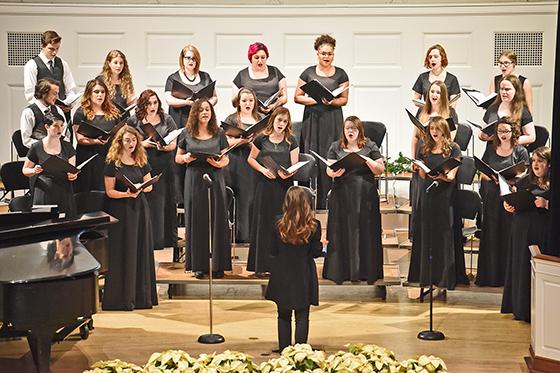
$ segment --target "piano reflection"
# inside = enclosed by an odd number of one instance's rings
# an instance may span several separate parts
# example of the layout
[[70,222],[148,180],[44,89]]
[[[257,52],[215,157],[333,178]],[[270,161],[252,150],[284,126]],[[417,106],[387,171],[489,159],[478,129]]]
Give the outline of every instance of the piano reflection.
[[62,339],[80,325],[82,333],[87,332],[87,326],[92,316],[97,310],[98,297],[97,276],[100,264],[88,251],[80,241],[80,235],[89,229],[104,227],[116,220],[103,212],[84,214],[75,219],[59,219],[57,211],[49,212],[26,212],[0,213],[0,337],[26,336],[38,373],[49,372],[50,354],[51,343]]

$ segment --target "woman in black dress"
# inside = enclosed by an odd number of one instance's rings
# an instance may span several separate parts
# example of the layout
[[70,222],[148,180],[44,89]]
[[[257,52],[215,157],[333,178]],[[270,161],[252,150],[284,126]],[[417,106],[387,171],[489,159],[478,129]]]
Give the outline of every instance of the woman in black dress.
[[[315,79],[331,91],[341,87],[349,87],[349,81],[348,76],[344,70],[333,65],[336,40],[329,35],[321,35],[315,40],[314,47],[317,52],[318,64],[307,68],[300,76],[297,84],[294,101],[305,106],[302,127],[301,139],[297,139],[301,145],[302,152],[309,153],[311,149],[325,158],[331,144],[339,138],[342,131],[343,119],[342,106],[346,106],[348,99],[348,89],[343,92],[331,101],[316,102],[313,98],[307,96],[301,88],[302,85]],[[331,181],[327,174],[325,164],[319,163],[319,171],[317,181],[318,194],[317,201],[318,208],[325,208],[327,195],[331,187]]]
[[[480,191],[483,203],[483,216],[478,259],[476,282],[477,286],[489,286],[500,287],[504,285],[506,261],[510,253],[510,240],[512,215],[504,209],[497,180],[491,180],[486,175],[481,174],[483,186]],[[493,143],[487,147],[482,159],[495,170],[501,170],[523,161],[529,166],[529,158],[526,148],[516,143],[519,136],[519,129],[506,118],[500,118],[500,123],[497,125]]]
[[350,116],[345,120],[343,132],[340,139],[332,144],[328,153],[328,161],[333,163],[353,152],[365,157],[366,163],[364,167],[348,172],[343,168],[335,171],[327,167],[327,173],[334,181],[328,203],[329,208],[327,234],[328,246],[322,276],[339,284],[346,280],[357,281],[363,280],[370,284],[383,277],[383,253],[381,239],[381,220],[377,182],[374,176],[379,175],[384,171],[384,162],[377,146],[374,142],[365,136],[362,122],[356,116]]
[[494,76],[490,83],[489,92],[495,92],[499,95],[500,83],[503,78],[508,75],[514,75],[518,77],[524,92],[525,102],[530,113],[532,110],[532,86],[530,81],[525,77],[515,73],[515,68],[517,64],[517,54],[511,50],[504,50],[499,57],[498,64],[501,74]]
[[149,89],[142,92],[137,102],[135,113],[128,121],[131,126],[136,127],[143,136],[142,145],[146,150],[149,163],[152,169],[152,174],[156,175],[161,174],[159,181],[153,187],[153,191],[147,195],[151,213],[152,225],[154,233],[154,248],[174,247],[177,242],[177,213],[174,184],[174,176],[172,169],[177,141],[176,139],[165,145],[156,142],[143,130],[143,126],[150,126],[163,138],[178,128],[170,115],[163,112],[160,99],[154,91]]
[[90,123],[106,131],[110,130],[117,124],[119,116],[119,110],[112,102],[107,94],[108,90],[104,82],[100,79],[94,79],[87,82],[84,93],[81,100],[81,106],[75,113],[72,122],[77,142],[76,153],[76,163],[80,164],[95,154],[99,155],[88,163],[81,171],[80,176],[76,183],[76,192],[86,192],[94,190],[104,190],[104,183],[103,174],[99,171],[104,169],[104,160],[106,156],[108,147],[107,141],[97,138],[89,138],[77,132],[79,127],[86,124],[84,122]]
[[106,276],[104,293],[102,304],[103,310],[121,310],[146,309],[158,304],[156,288],[153,249],[153,237],[149,206],[145,194],[152,191],[152,186],[133,192],[121,180],[120,173],[137,185],[151,178],[151,168],[148,162],[145,150],[141,145],[142,137],[137,130],[129,126],[124,126],[117,133],[111,144],[106,160],[107,164],[104,173],[105,189],[108,200],[108,213],[118,219],[118,223],[109,226],[109,252],[110,270]]
[[212,254],[214,277],[219,278],[224,277],[224,271],[231,271],[231,248],[227,216],[225,183],[222,169],[228,165],[229,161],[228,155],[224,155],[217,160],[210,156],[206,157],[202,155],[195,157],[194,153],[218,154],[229,146],[226,137],[222,129],[218,127],[215,113],[212,104],[206,99],[199,99],[194,103],[186,125],[186,130],[184,136],[179,142],[175,161],[180,164],[186,164],[184,187],[184,196],[186,239],[186,270],[192,270],[197,278],[202,278],[209,270],[208,194],[208,185],[203,181],[203,177],[206,173],[212,180],[211,192],[212,222]]
[[47,174],[41,166],[50,156],[55,155],[67,161],[72,165],[76,164],[75,150],[70,143],[61,139],[64,123],[64,118],[58,113],[45,114],[44,123],[47,135],[43,139],[33,143],[24,162],[22,171],[24,175],[32,179],[32,187],[33,204],[40,205],[58,205],[60,212],[64,212],[66,216],[72,218],[76,213],[76,208],[74,200],[72,181],[76,180],[78,174],[64,173],[59,173]]
[[121,110],[126,108],[136,100],[131,74],[125,54],[118,50],[112,50],[107,55],[101,73],[99,77],[104,81],[108,89],[108,96],[117,107]]
[[281,214],[284,196],[289,187],[293,184],[292,177],[294,173],[286,174],[280,170],[277,175],[263,165],[263,157],[271,157],[277,164],[287,168],[298,162],[299,154],[299,148],[296,140],[291,132],[291,117],[288,109],[280,106],[271,114],[267,127],[263,135],[254,140],[252,149],[247,162],[259,173],[254,198],[252,220],[250,232],[250,243],[247,266],[247,270],[256,272],[257,277],[271,271],[270,248],[270,238],[273,234],[271,223],[277,215]]
[[[252,205],[253,198],[255,193],[256,175],[255,171],[250,167],[247,161],[251,148],[250,142],[254,139],[250,138],[236,138],[228,136],[228,142],[230,146],[237,145],[237,147],[229,153],[230,159],[230,163],[226,170],[226,184],[233,189],[235,195],[237,208],[236,217],[236,235],[235,237],[237,242],[249,242]],[[257,112],[257,98],[255,92],[248,88],[242,88],[238,91],[237,108],[236,112],[229,115],[225,120],[226,123],[244,129],[256,123],[261,119],[261,115]]]
[[501,310],[502,313],[513,313],[515,320],[531,321],[531,270],[529,245],[538,245],[543,254],[548,254],[547,239],[549,228],[550,167],[551,151],[548,147],[538,147],[531,155],[531,168],[528,176],[519,181],[516,185],[516,190],[528,190],[536,196],[534,207],[521,211],[516,211],[514,207],[504,202],[504,208],[513,215],[510,238],[511,254],[508,256]]
[[[536,138],[536,134],[532,116],[525,102],[524,92],[519,78],[513,75],[507,75],[501,80],[499,93],[494,103],[489,106],[484,115],[483,119],[485,123],[490,123],[503,117],[509,117],[515,124],[521,128],[521,134],[518,140],[518,144],[526,146],[534,142]],[[489,136],[479,130],[479,139],[483,141],[492,141],[495,136]]]
[[309,313],[310,305],[318,306],[318,283],[316,266],[314,260],[322,254],[321,231],[321,224],[314,217],[308,197],[305,191],[299,187],[290,187],[286,193],[282,208],[283,213],[278,220],[274,219],[274,224],[270,224],[272,228],[269,244],[270,252],[273,257],[273,264],[265,298],[273,301],[277,304],[278,314],[278,340],[279,352],[292,343],[292,313],[295,312],[295,343],[307,343],[309,327]]
[[[456,271],[452,200],[454,191],[454,180],[457,170],[457,167],[446,174],[430,176],[420,169],[419,202],[417,208],[412,251],[408,279],[412,283],[418,283],[423,287],[430,285],[429,267],[430,251],[432,258],[432,283],[437,286],[449,289],[454,289],[456,284]],[[452,142],[447,121],[441,117],[433,117],[429,125],[429,133],[419,155],[419,160],[431,169],[437,166],[449,158],[461,158],[461,152],[459,146]]]
[[[447,88],[448,99],[451,100],[455,98],[455,96],[460,95],[460,87],[456,76],[450,73],[445,70],[448,64],[448,58],[445,49],[439,44],[435,44],[428,48],[424,61],[424,67],[430,70],[420,74],[413,86],[413,101],[416,106],[420,107],[424,106],[419,102],[423,101],[427,102],[429,97],[429,91],[431,84],[435,81],[443,81]],[[456,105],[452,104],[453,108]]]
[[[206,72],[200,70],[201,62],[201,54],[195,46],[189,44],[182,49],[179,55],[179,70],[170,75],[166,80],[165,89],[165,100],[169,107],[168,112],[178,127],[178,128],[185,127],[188,119],[191,108],[195,101],[188,99],[177,98],[172,95],[173,80],[179,81],[190,88],[194,92],[203,88],[212,82],[210,75]],[[173,170],[175,177],[175,190],[177,203],[182,203],[184,199],[183,196],[185,169],[184,164],[173,164]],[[218,100],[216,91],[214,90],[212,97],[207,97],[208,101],[212,106],[216,105]]]
[[285,77],[279,69],[275,66],[267,65],[267,61],[269,57],[269,51],[265,44],[259,42],[255,42],[249,46],[248,55],[250,66],[238,72],[233,81],[234,85],[233,87],[232,102],[233,106],[237,108],[237,102],[240,88],[250,88],[255,92],[259,100],[264,103],[272,96],[279,92],[277,99],[272,101],[265,107],[260,104],[257,105],[257,109],[263,113],[270,113],[277,107],[284,105],[287,101],[287,86]]

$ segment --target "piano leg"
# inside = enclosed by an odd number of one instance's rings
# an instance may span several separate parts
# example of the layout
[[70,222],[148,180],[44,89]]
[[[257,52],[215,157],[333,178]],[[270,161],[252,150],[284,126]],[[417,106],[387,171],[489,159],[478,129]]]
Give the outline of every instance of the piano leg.
[[49,373],[50,369],[50,363],[51,345],[54,333],[56,332],[56,328],[48,326],[38,326],[29,332],[28,341],[35,365],[38,373]]

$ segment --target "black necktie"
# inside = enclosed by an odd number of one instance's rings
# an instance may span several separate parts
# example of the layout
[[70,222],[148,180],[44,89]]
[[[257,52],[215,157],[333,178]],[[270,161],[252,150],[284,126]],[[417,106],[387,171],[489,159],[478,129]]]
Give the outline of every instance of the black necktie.
[[54,73],[54,65],[52,60],[49,60],[48,63],[49,69],[51,73]]

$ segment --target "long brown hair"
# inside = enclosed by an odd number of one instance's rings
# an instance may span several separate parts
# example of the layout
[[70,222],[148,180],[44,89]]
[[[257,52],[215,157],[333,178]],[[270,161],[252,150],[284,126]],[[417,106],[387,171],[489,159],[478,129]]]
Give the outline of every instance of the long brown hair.
[[112,81],[112,74],[110,66],[110,62],[117,57],[121,57],[123,60],[123,69],[119,75],[121,90],[123,97],[127,99],[131,98],[134,94],[134,88],[130,71],[128,63],[126,57],[122,51],[118,50],[111,50],[107,55],[103,66],[101,75],[107,86],[108,90],[108,95],[112,100],[115,96],[116,91],[115,86]]
[[536,176],[533,171],[532,166],[529,169],[529,181],[533,184],[538,186],[546,190],[548,190],[550,186],[550,178],[551,156],[551,149],[546,146],[541,146],[533,151],[531,154],[531,159],[535,154],[539,158],[546,161],[549,168],[549,172],[542,179]]
[[307,193],[302,187],[292,186],[286,192],[282,208],[283,214],[277,225],[278,231],[280,235],[280,239],[284,242],[296,245],[310,242],[309,238],[315,230],[317,226]]
[[[443,136],[442,156],[447,157],[451,154],[452,146],[452,142],[449,127],[447,122],[444,118],[440,116],[436,116],[431,119],[429,125],[430,126],[434,125],[440,130]],[[422,147],[422,154],[427,157],[433,150],[437,144],[428,132],[424,138],[424,143]]]
[[132,154],[132,156],[135,161],[136,165],[142,167],[148,163],[146,152],[142,144],[143,139],[139,132],[134,128],[128,125],[125,125],[118,131],[113,140],[107,154],[106,159],[106,163],[114,162],[117,167],[121,167],[122,163],[121,159],[122,155],[123,147],[123,138],[126,133],[129,133],[135,136],[137,140],[137,144]]
[[147,115],[147,109],[149,102],[150,97],[156,97],[158,103],[158,107],[157,114],[159,116],[162,123],[164,122],[164,112],[162,106],[161,101],[155,91],[151,90],[152,89],[147,89],[142,92],[139,97],[137,101],[137,105],[135,111],[135,115],[138,120],[143,120]]
[[[525,96],[522,85],[518,77],[514,75],[505,75],[500,82],[500,86],[503,81],[509,81],[513,86],[516,92],[511,102],[510,113],[510,119],[518,124],[522,123],[521,122],[521,118],[523,113],[523,109],[526,104]],[[499,106],[502,102],[501,96],[499,93],[496,98],[495,103]]]
[[366,143],[365,130],[362,121],[356,116],[348,116],[344,121],[343,126],[343,130],[341,131],[340,142],[340,147],[345,150],[348,146],[348,141],[345,135],[344,127],[346,122],[352,123],[354,128],[358,129],[357,145],[360,149],[364,147]]
[[206,102],[210,106],[211,116],[208,125],[208,131],[213,137],[217,134],[220,128],[217,124],[216,114],[212,105],[207,98],[199,99],[195,101],[191,108],[185,127],[189,134],[194,137],[197,137],[199,133],[199,123],[198,114],[201,109],[202,103]]
[[275,109],[270,116],[267,125],[266,129],[264,130],[264,134],[268,136],[274,132],[274,122],[277,116],[282,115],[287,115],[288,119],[288,124],[284,130],[284,139],[289,145],[291,142],[289,139],[292,134],[292,126],[291,117],[290,113],[288,109],[280,106]]
[[95,78],[87,82],[83,95],[81,99],[81,106],[84,114],[88,120],[93,120],[95,117],[95,113],[92,107],[91,97],[93,92],[94,87],[97,85],[101,86],[105,91],[105,97],[104,101],[101,106],[106,120],[116,119],[119,115],[119,109],[114,105],[109,97],[107,87],[103,80],[99,78]]
[[505,124],[510,126],[511,132],[511,138],[510,143],[512,148],[518,144],[518,139],[521,133],[518,123],[511,120],[510,117],[503,117],[499,119],[495,128],[493,143],[494,146],[497,147],[502,143],[499,138],[498,129],[500,124]]
[[429,119],[431,114],[433,110],[433,106],[431,100],[429,99],[430,93],[432,86],[437,85],[440,89],[440,109],[438,115],[444,118],[450,117],[450,109],[448,97],[448,92],[447,87],[444,82],[440,81],[435,81],[430,84],[427,95],[425,104],[421,111],[419,115],[419,119],[423,124]]

